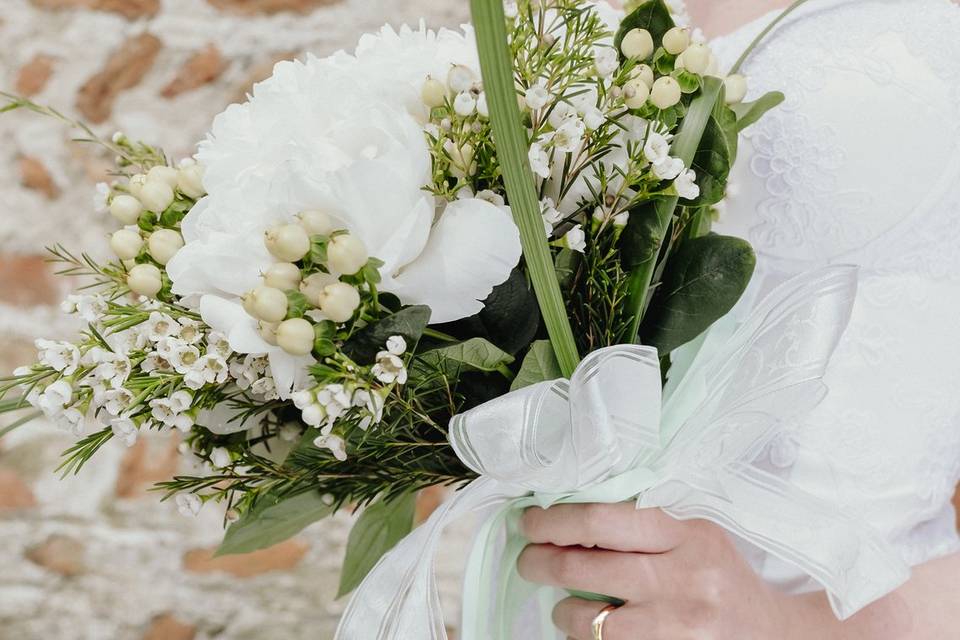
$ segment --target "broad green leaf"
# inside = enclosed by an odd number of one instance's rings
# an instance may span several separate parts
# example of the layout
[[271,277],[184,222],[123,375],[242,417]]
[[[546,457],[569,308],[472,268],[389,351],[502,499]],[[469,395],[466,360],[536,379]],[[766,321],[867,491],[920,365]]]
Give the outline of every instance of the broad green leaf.
[[626,270],[630,270],[641,264],[655,259],[663,242],[665,230],[661,228],[657,210],[657,202],[644,202],[631,210],[628,222],[622,233],[620,240],[620,251],[622,263]]
[[651,33],[655,44],[659,44],[666,32],[675,26],[670,12],[663,0],[649,0],[640,4],[624,18],[614,40],[614,43],[619,53],[620,45],[626,33],[635,28],[645,29]]
[[386,341],[392,336],[398,335],[403,337],[410,347],[417,343],[428,324],[431,312],[429,307],[420,305],[408,307],[386,317],[377,322],[366,327],[355,335],[343,345],[344,353],[360,364],[368,364],[374,361],[377,353],[385,348]]
[[730,163],[731,167],[735,164],[738,153],[740,131],[737,120],[737,115],[722,99],[717,102],[713,114],[714,119],[724,133],[730,153]]
[[678,69],[669,74],[676,79],[681,88],[681,91],[686,94],[694,93],[700,89],[702,81],[700,76],[683,69]]
[[766,113],[784,102],[785,98],[783,93],[774,91],[766,94],[753,102],[740,103],[731,107],[737,117],[737,132],[742,131],[759,121]]
[[540,325],[540,311],[535,294],[531,288],[525,273],[519,268],[513,271],[507,281],[496,287],[484,303],[484,309],[476,316],[483,328],[483,332],[474,334],[488,339],[502,349],[510,353],[516,353],[528,345],[533,339]]
[[697,207],[716,204],[724,198],[726,191],[726,187],[731,167],[731,152],[728,142],[727,134],[716,118],[711,116],[691,165],[697,176],[697,182],[700,187],[700,195],[692,201],[684,201],[685,205]]
[[243,514],[240,519],[228,528],[223,541],[216,553],[217,556],[223,555],[247,553],[275,545],[295,535],[311,524],[332,514],[334,510],[333,506],[326,503],[318,492],[307,492],[285,499],[279,499],[269,495],[262,496],[252,509]]
[[684,242],[670,259],[664,277],[641,328],[640,336],[643,343],[657,348],[662,356],[694,339],[720,318],[730,311],[742,295],[752,276],[756,260],[752,247],[742,239],[711,234]]
[[425,352],[419,355],[417,359],[433,367],[439,367],[446,371],[453,377],[458,377],[460,373],[468,371],[493,372],[498,370],[513,362],[513,357],[490,342],[482,338],[473,338],[463,342]]
[[548,341],[541,340],[533,343],[524,359],[520,370],[512,384],[511,391],[523,388],[541,382],[562,378],[563,374],[558,364]]
[[416,493],[408,493],[387,502],[377,501],[366,507],[354,525],[348,537],[346,553],[341,572],[338,594],[338,598],[350,593],[358,586],[378,561],[412,530],[415,509]]

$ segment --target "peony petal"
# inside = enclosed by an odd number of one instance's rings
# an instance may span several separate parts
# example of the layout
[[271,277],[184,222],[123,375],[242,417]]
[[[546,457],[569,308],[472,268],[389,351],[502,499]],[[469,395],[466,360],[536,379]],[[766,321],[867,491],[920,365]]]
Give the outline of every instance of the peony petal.
[[495,286],[505,281],[519,261],[522,252],[518,230],[508,211],[484,200],[474,198],[451,202],[433,229],[428,243],[423,253],[394,278],[384,281],[382,289],[396,293],[405,304],[426,304],[432,308],[431,322],[438,323],[451,321],[477,314],[483,307],[482,301],[487,298]]

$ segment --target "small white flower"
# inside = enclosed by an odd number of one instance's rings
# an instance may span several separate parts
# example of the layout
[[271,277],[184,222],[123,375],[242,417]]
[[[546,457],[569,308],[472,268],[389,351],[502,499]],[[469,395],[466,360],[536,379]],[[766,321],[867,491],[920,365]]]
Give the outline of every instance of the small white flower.
[[302,409],[302,418],[305,424],[312,427],[318,427],[326,422],[327,416],[325,410],[320,404],[314,403]]
[[557,150],[566,153],[572,153],[580,148],[586,129],[584,122],[579,118],[569,118],[562,126],[555,131],[552,138],[554,146]]
[[458,64],[451,67],[448,73],[447,84],[453,91],[458,93],[468,91],[472,88],[475,80],[475,73],[467,66]]
[[524,100],[526,105],[532,110],[536,111],[542,109],[551,101],[552,97],[547,89],[542,82],[531,87],[526,90]]
[[372,367],[371,371],[375,378],[386,384],[391,384],[395,382],[399,384],[405,384],[407,377],[407,372],[403,362],[399,357],[387,351],[382,351],[377,354],[376,360],[376,364]]
[[61,414],[57,418],[57,426],[63,430],[72,432],[76,436],[82,436],[84,424],[86,420],[86,416],[79,410],[73,407],[69,407]]
[[673,182],[679,196],[684,199],[696,199],[700,194],[700,189],[696,182],[696,173],[692,170],[688,170],[683,173]]
[[613,221],[614,226],[619,227],[624,227],[629,223],[630,212],[625,211],[614,216]]
[[312,390],[302,390],[293,393],[291,398],[296,408],[302,410],[316,402],[316,397]]
[[461,92],[456,97],[454,101],[454,109],[457,114],[463,117],[467,117],[473,114],[477,106],[477,99],[469,92]]
[[504,5],[504,12],[505,16],[509,19],[515,19],[519,14],[518,3],[514,0],[505,0]]
[[175,499],[179,513],[185,517],[196,517],[204,504],[198,495],[191,493],[181,493],[176,495]]
[[156,342],[164,338],[175,336],[179,333],[180,327],[179,323],[168,315],[160,312],[155,311],[150,314],[149,318],[145,324],[144,329],[151,341]]
[[111,416],[119,416],[129,409],[131,403],[135,396],[128,390],[123,387],[118,389],[111,389],[104,392],[101,404]]
[[406,352],[407,348],[407,344],[405,340],[402,336],[396,335],[389,338],[386,343],[387,350],[393,355],[400,356]]
[[98,324],[107,308],[106,300],[102,296],[96,295],[68,295],[66,299],[61,303],[61,308],[65,313],[78,314],[85,322],[90,323]]
[[610,47],[596,47],[594,50],[594,62],[597,72],[602,78],[606,78],[614,74],[619,69],[619,57],[617,51]]
[[193,396],[189,393],[180,389],[168,398],[159,398],[150,401],[151,414],[154,419],[169,427],[174,427],[184,432],[188,431],[194,424],[193,419],[185,413],[193,402]]
[[606,121],[606,117],[601,109],[595,106],[591,106],[584,109],[583,118],[586,127],[592,131],[601,127]]
[[531,145],[528,156],[531,168],[535,174],[545,179],[551,177],[551,171],[549,155],[540,142],[535,142]]
[[564,244],[568,249],[582,253],[584,252],[586,247],[585,240],[585,234],[581,225],[576,225],[565,234],[564,239]]
[[69,376],[75,373],[80,362],[80,353],[76,346],[68,342],[60,342],[41,339],[35,340],[35,345],[39,351],[38,359],[41,364],[48,366],[59,372]]
[[314,440],[314,445],[319,448],[324,448],[329,449],[336,459],[342,462],[347,459],[346,448],[346,442],[339,436],[331,434],[329,435],[322,435]]
[[93,197],[93,205],[96,213],[101,214],[106,214],[109,210],[109,199],[112,191],[110,186],[104,182],[98,182],[95,187],[96,191]]
[[62,413],[63,409],[72,401],[73,393],[73,387],[66,379],[61,379],[47,386],[37,398],[37,407],[48,417],[54,417]]
[[168,356],[168,360],[177,372],[181,374],[185,374],[195,368],[199,363],[201,356],[200,350],[197,347],[180,342],[174,346]]
[[662,180],[673,180],[683,172],[685,165],[680,158],[669,157],[661,162],[652,165],[653,172],[656,177]]
[[176,332],[176,337],[188,344],[193,345],[201,341],[204,337],[201,323],[188,318],[182,318],[179,322],[179,327]]
[[275,382],[273,378],[268,376],[260,378],[251,385],[250,390],[254,395],[262,396],[264,400],[274,400],[279,398],[277,391]]
[[140,366],[141,370],[147,373],[168,373],[173,371],[173,367],[165,358],[156,352],[152,352],[145,357]]
[[476,107],[479,115],[484,118],[489,118],[489,109],[488,104],[487,97],[485,92],[481,92],[478,97]]
[[213,353],[226,360],[233,352],[226,337],[220,332],[212,331],[207,337],[207,353]]
[[229,467],[232,461],[229,451],[223,447],[215,447],[211,452],[210,457],[212,465],[218,469],[223,469]]
[[138,436],[138,429],[135,423],[128,417],[116,417],[111,422],[111,429],[115,437],[125,444],[127,447],[131,447],[136,443]]
[[655,132],[651,132],[648,137],[644,149],[644,154],[646,158],[651,164],[656,165],[664,162],[669,159],[670,144],[664,136]]
[[545,232],[549,238],[552,234],[555,226],[562,221],[563,217],[555,205],[554,201],[550,198],[545,198],[540,202],[541,210],[541,214],[544,224]]

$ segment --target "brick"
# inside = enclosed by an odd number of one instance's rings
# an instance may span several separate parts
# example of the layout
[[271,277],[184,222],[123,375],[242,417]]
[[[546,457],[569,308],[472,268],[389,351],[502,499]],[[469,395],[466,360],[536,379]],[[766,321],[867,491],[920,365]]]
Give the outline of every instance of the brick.
[[143,640],[193,640],[196,636],[196,628],[192,625],[186,623],[179,620],[171,614],[167,613],[155,617],[143,637]]
[[102,70],[89,79],[80,89],[77,96],[76,105],[81,114],[88,120],[95,123],[102,123],[110,117],[115,99],[124,91],[137,86],[152,67],[163,45],[157,37],[147,33],[143,33],[127,40],[109,56]]
[[338,4],[344,0],[207,0],[209,4],[220,10],[246,15],[273,14],[284,12],[290,12],[306,14],[323,7]]
[[43,54],[37,54],[19,70],[15,84],[15,89],[18,94],[28,97],[38,94],[46,87],[54,71],[55,57]]
[[42,256],[24,256],[8,255],[0,257],[0,303],[17,306],[31,306],[48,305],[58,302],[61,296],[60,289],[51,264]]
[[11,469],[0,469],[0,512],[24,509],[36,506],[36,499],[30,488],[20,475]]
[[217,572],[223,572],[239,578],[247,578],[274,571],[287,571],[297,567],[309,549],[307,544],[298,540],[287,540],[272,547],[247,554],[214,557],[216,548],[195,549],[187,552],[182,560],[185,571],[203,574]]
[[181,94],[198,88],[214,81],[225,71],[227,64],[218,48],[211,44],[205,48],[191,56],[178,71],[172,80],[161,90],[161,95],[166,98],[171,99]]
[[21,176],[21,184],[28,189],[41,193],[49,199],[54,201],[60,194],[60,190],[46,166],[38,159],[27,156],[22,156],[19,160],[19,168]]
[[105,11],[119,14],[128,19],[132,19],[152,17],[158,13],[160,6],[160,0],[31,0],[34,5],[44,9],[58,10],[65,9],[83,9]]
[[276,64],[282,61],[294,59],[298,54],[294,52],[283,52],[252,66],[232,98],[231,102],[241,103],[247,101],[247,95],[252,91],[253,85],[270,77]]
[[154,484],[170,479],[176,474],[180,459],[177,447],[179,440],[174,433],[168,438],[140,438],[131,448],[126,451],[121,463],[115,487],[115,495],[119,498],[126,499],[143,497]]
[[80,541],[68,536],[55,534],[40,544],[27,550],[25,555],[30,561],[51,571],[67,577],[75,576],[85,572],[83,557],[85,550],[84,546]]

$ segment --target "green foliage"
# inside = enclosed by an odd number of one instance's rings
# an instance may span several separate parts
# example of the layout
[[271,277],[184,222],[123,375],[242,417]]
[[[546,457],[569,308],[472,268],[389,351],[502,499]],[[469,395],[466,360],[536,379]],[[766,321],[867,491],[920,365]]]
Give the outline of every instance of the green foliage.
[[655,43],[661,42],[664,34],[676,25],[666,4],[661,0],[649,0],[640,5],[626,16],[622,22],[620,28],[615,36],[614,43],[618,51],[625,35],[631,30],[637,28],[645,29],[650,32]]
[[335,511],[331,501],[325,500],[317,491],[308,491],[291,497],[268,493],[260,495],[252,508],[247,510],[240,518],[227,529],[224,539],[215,555],[223,555],[247,553],[277,544],[295,535],[311,524],[330,515]]
[[287,319],[298,318],[302,318],[310,306],[306,296],[298,291],[294,290],[289,290],[285,292],[288,303]]
[[711,116],[705,129],[699,146],[694,156],[692,167],[697,175],[697,181],[700,187],[700,195],[692,201],[692,206],[703,206],[716,204],[724,198],[726,191],[726,186],[731,168],[731,160],[732,156],[726,131],[716,118]]
[[407,493],[391,500],[379,500],[366,507],[352,528],[348,538],[345,558],[342,566],[337,598],[344,596],[354,590],[362,581],[379,560],[412,530],[416,501],[416,493]]
[[415,366],[428,366],[432,368],[442,370],[450,379],[457,379],[463,372],[490,372],[501,371],[515,360],[512,356],[485,339],[481,338],[472,338],[466,341],[435,349],[419,354]]
[[513,391],[545,381],[561,378],[563,375],[548,341],[542,340],[532,343],[524,359],[520,370],[513,382],[510,390]]
[[428,324],[431,312],[428,306],[419,305],[405,308],[393,314],[386,316],[377,322],[369,325],[357,333],[347,342],[343,345],[342,350],[345,354],[356,362],[362,364],[369,364],[374,362],[377,353],[383,350],[386,343],[390,337],[399,335],[405,339],[408,345],[416,345]]
[[732,109],[735,113],[737,118],[737,124],[736,131],[739,133],[759,121],[766,113],[784,102],[785,98],[783,93],[774,91],[766,94],[753,102],[749,102],[733,105]]
[[663,356],[695,338],[730,310],[741,297],[749,282],[755,266],[755,256],[750,244],[739,238],[711,234],[683,242],[672,257],[640,333],[643,343],[656,347]]

